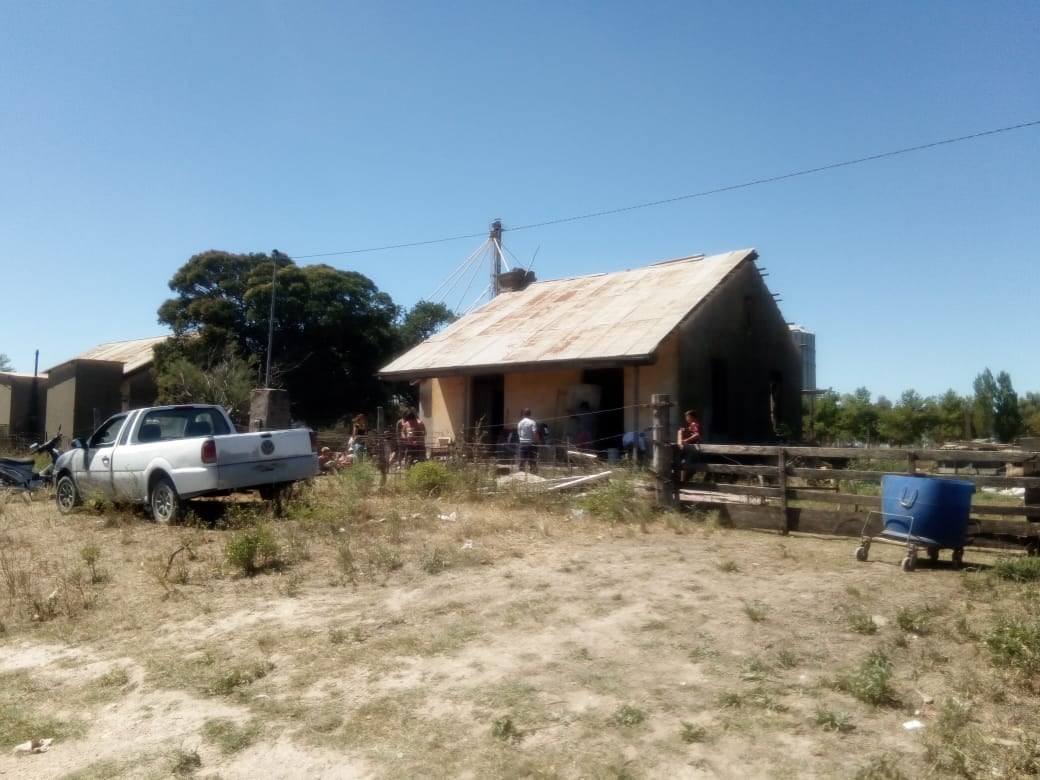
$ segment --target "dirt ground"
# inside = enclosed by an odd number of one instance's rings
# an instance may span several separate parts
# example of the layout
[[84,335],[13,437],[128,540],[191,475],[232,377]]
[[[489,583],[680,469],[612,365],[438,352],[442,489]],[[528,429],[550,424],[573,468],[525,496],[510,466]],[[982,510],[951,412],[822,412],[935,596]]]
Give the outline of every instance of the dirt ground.
[[[947,564],[901,572],[902,548],[875,544],[866,563],[854,560],[855,540],[733,531],[688,514],[639,524],[606,523],[567,506],[532,508],[411,500],[405,504],[370,503],[354,526],[301,516],[271,524],[287,562],[247,577],[230,569],[225,549],[237,531],[158,526],[142,518],[89,513],[61,517],[49,502],[7,502],[0,514],[0,622],[0,776],[15,778],[156,778],[180,775],[211,778],[909,778],[954,776],[938,717],[953,702],[968,714],[974,749],[993,777],[1033,776],[1019,756],[1037,725],[1037,698],[1009,685],[998,697],[981,635],[1010,594],[983,583],[995,553],[968,549],[962,572]],[[839,684],[874,651],[891,659],[891,695],[879,704],[864,703]],[[33,737],[54,739],[45,753],[15,749]]]

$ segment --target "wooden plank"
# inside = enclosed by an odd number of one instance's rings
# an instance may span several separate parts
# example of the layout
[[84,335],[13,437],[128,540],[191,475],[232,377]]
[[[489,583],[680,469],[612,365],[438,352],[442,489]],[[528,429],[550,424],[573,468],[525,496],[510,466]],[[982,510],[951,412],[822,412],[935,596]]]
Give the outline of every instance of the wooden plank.
[[881,508],[881,496],[875,496],[818,491],[795,488],[789,490],[789,496],[797,500],[839,505],[850,506],[858,506],[872,508]]
[[969,523],[969,534],[977,533],[981,535],[1007,536],[1036,539],[1040,537],[1040,523],[1024,521],[1006,520],[983,518],[977,518],[973,516]]
[[[765,476],[775,479],[778,475],[776,466],[761,466],[720,464],[695,461],[686,465],[687,472],[751,476]],[[838,472],[832,471],[832,475]]]
[[[807,479],[852,480],[880,482],[882,476],[888,474],[896,476],[906,476],[908,475],[890,472],[867,471],[846,469],[817,469],[796,467],[788,469],[789,474]],[[942,479],[970,481],[978,487],[984,486],[1001,487],[1040,487],[1040,477],[1008,477],[1002,476],[931,474],[916,474],[916,476]],[[704,470],[719,473],[742,473],[733,471],[716,471],[711,467]],[[739,467],[740,468],[765,468],[763,467]],[[730,469],[738,467],[728,467]]]
[[824,479],[850,481],[854,480],[879,482],[886,472],[848,469],[824,469],[793,467],[787,469],[791,475],[808,479]]
[[779,488],[772,486],[703,482],[687,482],[679,487],[679,492],[716,493],[746,496],[755,496],[765,498],[779,498],[780,494]]
[[[803,458],[828,459],[837,458],[859,460],[905,460],[911,455],[918,460],[969,464],[973,463],[1018,464],[1030,462],[1040,462],[1040,453],[1020,450],[991,450],[987,451],[934,449],[806,447],[783,447],[788,458]],[[775,458],[780,447],[775,445],[700,444],[696,449],[703,453],[735,456],[748,455],[760,456],[771,459]]]
[[[843,512],[806,508],[788,508],[786,521],[779,507],[766,505],[744,504],[704,504],[696,505],[717,512],[720,524],[725,527],[776,531],[781,534],[785,527],[791,532],[839,536],[858,537],[864,534],[877,535],[883,528],[881,514],[849,511]],[[984,547],[1026,547],[1040,545],[1040,524],[1014,521],[984,520],[970,523],[968,529],[969,546]]]
[[981,504],[972,504],[971,511],[971,515],[995,515],[1016,516],[1040,519],[1040,506]]

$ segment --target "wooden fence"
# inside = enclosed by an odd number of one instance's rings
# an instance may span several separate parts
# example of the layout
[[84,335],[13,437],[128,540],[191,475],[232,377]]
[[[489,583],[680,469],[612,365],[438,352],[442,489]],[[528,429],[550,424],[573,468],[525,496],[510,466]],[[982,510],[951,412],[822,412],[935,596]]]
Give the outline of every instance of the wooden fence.
[[[716,445],[701,445],[687,450],[687,483],[678,486],[678,499],[684,504],[716,508],[723,523],[735,527],[854,536],[878,533],[882,525],[880,481],[884,474],[927,476],[971,481],[976,487],[968,528],[969,543],[976,546],[1018,546],[1036,555],[1040,544],[1040,452],[1019,450],[846,448]],[[980,489],[1023,488],[1024,497],[1001,501]]]

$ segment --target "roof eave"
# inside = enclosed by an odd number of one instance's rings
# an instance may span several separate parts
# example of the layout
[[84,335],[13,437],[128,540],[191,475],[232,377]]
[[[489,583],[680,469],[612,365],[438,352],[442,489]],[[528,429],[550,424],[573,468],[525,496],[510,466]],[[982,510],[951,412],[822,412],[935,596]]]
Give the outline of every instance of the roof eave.
[[619,367],[629,365],[645,365],[654,363],[656,359],[656,350],[646,354],[558,360],[546,360],[518,363],[456,366],[394,371],[384,371],[377,374],[378,379],[389,381],[410,381],[420,379],[459,376],[516,373],[529,373],[572,368],[600,368]]

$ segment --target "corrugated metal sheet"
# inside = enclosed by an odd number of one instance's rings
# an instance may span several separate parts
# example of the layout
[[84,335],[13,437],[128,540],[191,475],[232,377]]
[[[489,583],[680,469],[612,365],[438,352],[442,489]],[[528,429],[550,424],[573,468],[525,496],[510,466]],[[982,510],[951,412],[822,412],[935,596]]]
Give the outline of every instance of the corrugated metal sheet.
[[632,362],[644,361],[693,309],[717,287],[740,263],[757,257],[752,249],[716,255],[684,258],[633,270],[533,283],[524,291],[502,293],[476,311],[465,316],[384,367],[379,375],[389,378],[410,378],[494,367],[507,368],[543,363],[611,361]]
[[65,362],[71,362],[75,360],[92,360],[120,362],[124,364],[124,374],[128,374],[152,361],[154,347],[167,340],[168,336],[155,337],[102,344]]

